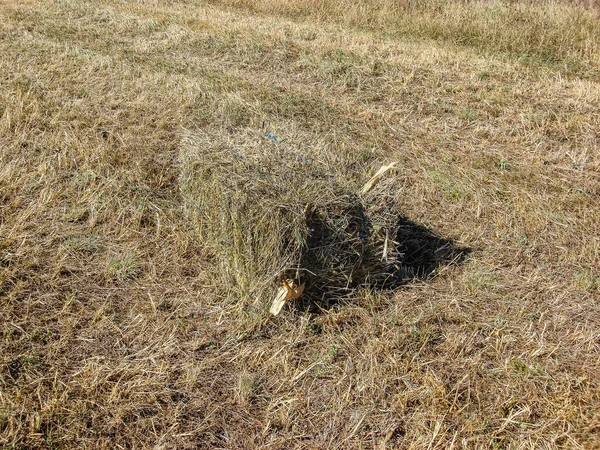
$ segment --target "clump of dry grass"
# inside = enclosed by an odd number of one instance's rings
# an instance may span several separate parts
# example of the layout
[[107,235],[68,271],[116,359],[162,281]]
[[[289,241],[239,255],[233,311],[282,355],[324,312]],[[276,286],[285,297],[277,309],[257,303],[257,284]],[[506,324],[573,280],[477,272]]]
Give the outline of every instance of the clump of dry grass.
[[361,195],[357,179],[368,180],[366,169],[343,157],[314,148],[304,155],[246,128],[233,134],[225,132],[199,132],[186,135],[183,139],[179,162],[181,169],[180,184],[187,212],[192,219],[203,241],[221,263],[224,285],[233,284],[240,298],[250,298],[263,303],[272,298],[282,280],[293,279],[298,285],[306,284],[305,292],[312,298],[343,296],[360,285],[391,285],[399,281],[401,260],[396,249],[399,215],[396,211],[397,186],[387,183],[376,187]]

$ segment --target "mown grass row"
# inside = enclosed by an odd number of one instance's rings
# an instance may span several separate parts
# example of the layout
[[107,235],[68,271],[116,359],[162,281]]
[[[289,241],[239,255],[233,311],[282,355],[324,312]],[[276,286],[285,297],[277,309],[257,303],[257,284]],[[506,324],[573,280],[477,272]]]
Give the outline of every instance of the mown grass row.
[[280,2],[269,0],[215,0],[215,2],[249,10],[262,14],[275,15],[328,22],[364,29],[388,36],[441,41],[475,48],[488,53],[503,53],[526,63],[551,65],[568,74],[584,77],[598,76],[600,56],[600,29],[599,10],[592,5],[586,9],[573,3],[548,0],[538,2],[524,1],[482,1],[478,0],[456,1],[430,0],[423,1],[405,0],[343,0],[339,1],[319,0],[289,0]]

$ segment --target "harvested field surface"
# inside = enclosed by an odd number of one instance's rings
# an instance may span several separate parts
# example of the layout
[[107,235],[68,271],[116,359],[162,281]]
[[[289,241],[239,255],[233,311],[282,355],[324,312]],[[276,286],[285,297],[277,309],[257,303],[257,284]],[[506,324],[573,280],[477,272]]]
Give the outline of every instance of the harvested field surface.
[[[600,15],[597,2],[389,0],[256,0],[168,1],[1,0],[0,5],[0,448],[447,449],[600,449]],[[301,299],[271,318],[270,300],[239,302],[187,211],[180,154],[183,135],[208,131],[225,139],[245,133],[251,145],[277,145],[319,158],[342,157],[357,161],[351,182],[367,181],[379,164],[397,161],[392,196],[401,215],[397,237],[410,277],[395,290],[358,289],[342,301],[321,303]],[[461,261],[438,254],[467,248]]]

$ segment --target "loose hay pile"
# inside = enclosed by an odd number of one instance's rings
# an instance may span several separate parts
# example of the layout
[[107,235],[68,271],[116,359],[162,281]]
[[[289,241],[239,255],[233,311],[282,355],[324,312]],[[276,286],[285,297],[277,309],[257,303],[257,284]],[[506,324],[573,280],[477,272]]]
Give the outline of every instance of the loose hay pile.
[[[234,292],[242,299],[254,299],[266,303],[273,298],[277,289],[292,279],[296,287],[304,284],[304,295],[316,299],[326,296],[339,297],[346,295],[360,285],[388,286],[397,282],[399,274],[399,256],[395,240],[398,216],[393,208],[396,193],[391,180],[384,181],[365,194],[359,194],[361,184],[350,175],[351,162],[345,158],[328,155],[329,160],[316,162],[302,154],[274,142],[250,130],[232,136],[201,132],[185,135],[180,154],[181,175],[180,181],[187,214],[195,225],[204,243],[220,263],[224,284],[234,287]],[[362,175],[362,184],[368,178]]]

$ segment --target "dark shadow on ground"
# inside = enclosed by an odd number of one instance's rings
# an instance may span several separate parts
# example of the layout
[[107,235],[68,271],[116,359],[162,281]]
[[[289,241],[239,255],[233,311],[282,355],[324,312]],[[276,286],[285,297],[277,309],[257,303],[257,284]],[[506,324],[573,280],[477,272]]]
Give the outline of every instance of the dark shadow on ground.
[[429,229],[401,216],[398,220],[398,231],[395,240],[400,243],[400,250],[402,254],[400,262],[401,282],[406,282],[415,279],[429,279],[439,267],[450,264],[460,264],[469,253],[469,248],[456,246],[453,240],[442,238]]
[[[379,291],[391,291],[416,280],[428,280],[434,277],[439,268],[452,264],[461,264],[470,252],[470,248],[459,246],[451,239],[443,238],[430,229],[414,222],[401,214],[398,218],[395,240],[399,245],[397,246],[398,254],[387,266],[388,275],[384,280],[370,281],[368,273],[362,275],[352,287],[356,288],[365,287]],[[295,305],[299,311],[322,312],[343,301],[351,299],[352,295],[342,296],[324,290],[314,289],[308,295],[304,295]]]

